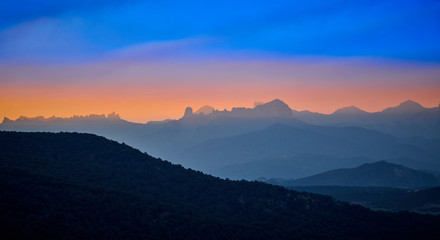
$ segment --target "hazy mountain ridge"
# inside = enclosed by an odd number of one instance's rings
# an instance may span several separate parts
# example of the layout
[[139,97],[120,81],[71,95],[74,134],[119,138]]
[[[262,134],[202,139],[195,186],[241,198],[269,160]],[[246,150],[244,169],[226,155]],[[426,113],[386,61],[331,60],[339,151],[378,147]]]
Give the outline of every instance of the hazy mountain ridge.
[[62,133],[26,133],[0,132],[0,185],[1,235],[50,239],[81,238],[109,238],[188,239],[326,239],[345,238],[368,239],[383,237],[389,239],[433,239],[440,234],[440,218],[407,213],[396,214],[370,211],[361,207],[333,201],[327,197],[305,193],[300,193],[262,183],[241,181],[226,181],[162,161],[142,153],[126,145],[88,134]]
[[233,164],[217,169],[214,172],[216,175],[233,179],[242,179],[253,180],[263,177],[268,179],[277,178],[291,179],[295,177],[298,178],[306,177],[332,169],[346,167],[354,167],[366,162],[373,162],[374,159],[363,157],[358,157],[352,158],[331,156],[327,155],[311,154],[299,154],[292,156],[282,156],[278,158],[274,158],[272,157],[250,162]]
[[366,115],[369,113],[367,112],[362,110],[353,105],[352,106],[341,108],[332,113],[332,115],[357,115],[359,114]]
[[[365,162],[354,162],[360,164],[386,158],[405,159],[405,162],[398,162],[417,169],[432,169],[440,172],[439,162],[435,160],[440,156],[440,142],[432,138],[440,138],[440,112],[438,108],[425,108],[416,103],[408,101],[396,107],[376,113],[365,112],[353,106],[341,109],[332,114],[321,114],[304,111],[298,113],[279,99],[266,103],[257,103],[254,108],[234,108],[230,111],[214,110],[208,114],[213,108],[207,106],[204,113],[195,113],[189,107],[181,119],[152,122],[146,124],[132,123],[115,117],[111,118],[101,115],[89,117],[36,119],[7,120],[0,124],[0,130],[37,131],[54,131],[85,132],[97,134],[129,144],[149,153],[198,170],[210,170],[210,173],[226,177],[241,178],[235,174],[223,174],[227,168],[236,173],[242,172],[238,167],[248,164],[248,170],[244,169],[246,175],[253,179],[259,175],[258,164],[267,166],[270,161],[284,164],[279,165],[279,169],[290,168],[307,169],[311,166],[327,166],[327,170],[319,167],[314,170],[307,170],[307,175],[342,167],[354,167],[343,159],[365,159]],[[215,143],[224,144],[229,149],[214,148],[211,153],[207,149]],[[287,127],[287,133],[279,129],[280,125],[297,128],[293,130]],[[318,157],[298,158],[303,155],[315,155]],[[269,177],[273,177],[278,171],[273,170]],[[249,136],[246,143],[238,139],[245,138]],[[305,159],[315,162],[310,164],[305,163]],[[229,141],[238,141],[234,147]],[[291,136],[283,139],[290,130]],[[293,164],[290,160],[305,164]],[[292,175],[296,178],[305,175]],[[328,156],[326,160],[319,156]],[[271,142],[266,138],[271,137]],[[304,138],[299,137],[302,133]],[[261,161],[266,161],[263,165]],[[251,169],[255,170],[252,174]]]
[[[276,124],[264,129],[236,136],[219,138],[207,141],[186,150],[179,155],[184,166],[197,166],[202,170],[218,176],[230,177],[225,169],[236,172],[241,171],[245,177],[250,175],[252,180],[259,176],[252,172],[261,161],[266,160],[267,172],[272,171],[273,177],[277,173],[270,168],[271,162],[283,164],[278,168],[284,171],[292,169],[291,178],[301,177],[295,174],[296,169],[308,168],[314,165],[321,165],[314,170],[308,172],[314,174],[319,173],[319,169],[331,170],[343,166],[351,166],[382,159],[393,158],[397,161],[402,159],[412,167],[423,169],[440,169],[436,153],[425,150],[420,147],[401,143],[395,138],[390,135],[371,130],[354,127],[326,127],[309,125],[303,126],[293,126],[282,124]],[[364,162],[356,161],[351,164],[346,159],[356,159]],[[301,158],[316,162],[309,163]],[[235,165],[235,170],[231,167]]]
[[117,120],[121,120],[121,119],[118,113],[113,112],[106,115],[105,114],[101,114],[79,115],[75,115],[71,117],[65,117],[67,118],[53,116],[48,118],[46,118],[42,116],[31,117],[21,116],[15,120],[12,120],[6,117],[3,120],[2,124],[9,124],[15,122],[22,123],[29,122],[29,123],[41,121],[46,122],[54,121],[77,120],[108,120],[112,119]]
[[298,119],[308,123],[322,125],[357,126],[380,131],[391,134],[397,137],[407,137],[418,136],[431,138],[440,136],[440,107],[426,108],[415,102],[408,100],[395,107],[387,108],[381,111],[372,113],[361,110],[353,106],[340,109],[331,114],[323,114],[308,112],[307,111],[299,112],[294,111],[293,116]]
[[393,107],[387,108],[382,111],[382,113],[403,114],[409,114],[416,113],[422,111],[429,110],[429,109],[424,107],[420,104],[416,102],[411,100],[408,100],[404,102],[395,107]]
[[[386,108],[382,111],[372,113],[366,112],[354,106],[346,107],[337,110],[331,114],[324,114],[305,111],[300,112],[293,110],[286,104],[278,99],[265,103],[259,103],[253,108],[235,107],[230,110],[217,110],[210,106],[204,106],[194,113],[189,106],[185,112],[184,117],[178,120],[152,121],[150,125],[155,125],[160,124],[165,125],[171,121],[179,121],[185,124],[207,124],[212,122],[227,121],[245,119],[261,120],[266,119],[276,121],[295,118],[302,121],[310,124],[329,125],[337,125],[346,124],[384,131],[388,133],[395,134],[398,129],[403,131],[402,135],[409,137],[413,136],[420,136],[424,137],[434,135],[440,137],[440,107],[426,108],[415,102],[408,100],[395,107]],[[89,119],[87,120],[99,120],[120,119],[119,115],[115,113],[111,113],[106,116],[102,115],[93,114],[86,116],[74,116],[70,118],[62,118],[54,117],[46,118],[42,117],[28,118],[23,116],[15,120],[5,118],[0,126],[2,129],[15,128],[22,128],[21,124],[30,123],[46,122]],[[434,128],[430,131],[426,131],[426,128]],[[404,128],[411,128],[411,131]]]
[[286,186],[352,186],[383,187],[406,188],[415,188],[440,186],[440,178],[432,174],[416,170],[396,164],[385,161],[378,161],[380,162],[369,163],[353,168],[336,169],[311,176],[294,180],[268,179],[267,182],[274,184]]

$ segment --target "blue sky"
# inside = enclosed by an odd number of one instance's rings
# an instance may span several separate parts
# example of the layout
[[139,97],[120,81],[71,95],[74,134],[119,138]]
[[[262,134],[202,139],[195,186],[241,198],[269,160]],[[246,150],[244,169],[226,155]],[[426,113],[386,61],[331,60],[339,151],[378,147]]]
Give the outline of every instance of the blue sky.
[[256,101],[264,102],[279,98],[295,109],[329,113],[341,107],[354,105],[368,111],[377,111],[410,99],[417,101],[426,106],[438,106],[440,89],[440,1],[416,0],[363,0],[255,1],[227,0],[221,1],[97,0],[2,0],[0,4],[0,117],[16,118],[20,116],[65,116],[117,112],[131,120],[142,122],[180,116],[186,106],[198,107],[208,104],[220,109],[242,106],[251,106]]
[[[188,1],[102,1],[86,1],[18,0],[16,1],[1,1],[0,6],[0,62],[85,62],[105,59],[127,53],[127,49],[150,49],[134,55],[142,58],[171,57],[218,57],[234,58],[242,56],[256,56],[282,58],[291,58],[308,56],[327,57],[373,57],[407,61],[440,62],[440,1],[401,1],[393,0],[371,1],[343,1],[339,0],[319,1]],[[151,50],[159,45],[160,49]]]

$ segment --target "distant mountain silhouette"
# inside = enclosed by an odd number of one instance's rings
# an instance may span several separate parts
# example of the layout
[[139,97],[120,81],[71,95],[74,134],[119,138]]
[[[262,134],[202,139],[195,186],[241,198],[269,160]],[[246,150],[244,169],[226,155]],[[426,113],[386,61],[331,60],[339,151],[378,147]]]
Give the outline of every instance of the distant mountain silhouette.
[[308,177],[290,181],[283,182],[283,185],[290,186],[360,186],[396,187],[405,188],[416,188],[425,187],[440,186],[440,180],[432,174],[415,170],[399,165],[383,161],[372,163],[368,163],[355,168],[347,169],[338,169],[326,172]]
[[426,110],[428,109],[424,107],[418,103],[411,100],[408,100],[404,102],[395,107],[388,108],[383,110],[382,113],[395,114],[412,114]]
[[208,115],[215,111],[215,109],[213,107],[206,105],[197,110],[194,114],[201,114]]
[[362,110],[355,106],[345,107],[337,110],[331,114],[324,114],[307,111],[300,111],[293,110],[284,102],[278,99],[275,99],[267,103],[257,102],[254,104],[254,108],[235,107],[230,111],[225,110],[221,111],[217,110],[210,106],[206,105],[195,112],[195,114],[212,115],[218,117],[226,117],[224,116],[242,118],[262,118],[266,117],[273,118],[289,118],[294,117],[307,122],[316,123],[317,120],[321,124],[325,124],[327,120],[331,124],[337,122],[344,123],[344,116],[348,116],[359,115],[360,117],[364,117],[368,115],[368,121],[373,121],[374,123],[388,121],[390,117],[397,115],[410,115],[420,113],[425,111],[438,113],[440,111],[439,107],[431,108],[426,108],[418,103],[411,100],[408,100],[394,107],[387,108],[382,111],[370,113]]
[[286,104],[282,101],[278,99],[276,99],[272,101],[264,104],[256,105],[255,109],[253,110],[257,112],[257,116],[262,117],[271,117],[278,118],[276,117],[283,118],[291,118],[292,116],[292,109]]
[[[231,109],[231,111],[224,110],[222,111],[216,110],[210,106],[205,106],[196,111],[194,115],[198,115],[199,119],[206,119],[207,115],[209,115],[208,119],[223,118],[251,119],[278,118],[292,118],[292,110],[289,106],[279,99],[274,100],[266,103],[262,103],[256,104],[254,108],[235,107]],[[193,115],[188,113],[188,116]],[[184,115],[187,116],[187,114]]]
[[67,120],[121,120],[121,119],[118,113],[113,112],[108,114],[107,113],[107,117],[105,114],[97,115],[99,114],[92,114],[83,116],[75,115],[71,117],[67,118],[56,117],[54,116],[47,118],[46,118],[42,116],[33,117],[29,117],[21,116],[15,120],[11,120],[6,117],[3,120],[2,124],[5,125],[13,123],[24,123],[45,122],[49,122]]
[[293,110],[293,117],[305,122],[312,124],[323,125],[352,126],[357,126],[380,131],[391,134],[400,138],[416,136],[431,138],[440,137],[440,107],[426,108],[413,101],[408,100],[395,107],[391,107],[379,112],[375,112],[371,113],[363,111],[354,106],[340,109],[331,114],[326,114],[314,113],[306,111],[299,112]]
[[41,116],[32,118],[24,117],[22,116],[15,120],[12,120],[5,118],[0,125],[0,130],[8,130],[32,132],[34,131],[55,132],[73,132],[92,133],[100,135],[123,142],[129,143],[138,147],[142,147],[137,144],[143,145],[138,142],[135,139],[140,133],[145,134],[155,131],[163,125],[161,124],[142,124],[129,122],[120,118],[119,115],[114,112],[106,115],[93,114],[84,116],[75,116],[67,118],[53,117],[45,118]]
[[185,112],[183,118],[188,117],[192,117],[194,115],[193,110],[191,107],[187,107],[185,110]]
[[225,117],[232,118],[253,119],[276,118],[285,118],[287,119],[292,118],[292,111],[287,104],[278,99],[262,104],[258,104],[253,108],[236,107],[231,109],[231,111],[217,111],[217,110],[212,113],[212,117]]
[[440,235],[440,217],[405,213],[397,214],[371,211],[365,208],[335,201],[328,197],[306,193],[300,193],[279,187],[257,182],[233,181],[219,179],[154,158],[128,146],[93,135],[72,133],[28,133],[0,132],[0,238],[5,239],[132,239],[136,238],[151,239],[377,239],[434,239]]
[[354,106],[348,106],[350,107],[345,107],[337,110],[331,115],[364,115],[368,113]]

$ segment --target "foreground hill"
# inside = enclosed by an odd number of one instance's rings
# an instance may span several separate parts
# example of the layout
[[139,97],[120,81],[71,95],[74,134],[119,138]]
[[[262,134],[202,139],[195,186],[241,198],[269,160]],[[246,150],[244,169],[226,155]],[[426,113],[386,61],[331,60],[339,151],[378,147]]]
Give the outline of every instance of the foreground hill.
[[308,177],[294,180],[278,182],[281,184],[287,186],[372,186],[387,187],[410,188],[430,187],[435,186],[440,186],[440,180],[435,175],[405,167],[400,165],[383,161],[372,163],[367,163],[355,168],[341,169],[337,169]]
[[28,133],[0,132],[0,224],[2,239],[17,238],[48,239],[82,239],[87,238],[114,239],[272,239],[436,239],[440,234],[440,217],[405,213],[375,212],[364,208],[335,201],[328,197],[305,193],[301,193],[262,183],[254,182],[222,180],[154,158],[128,146],[93,135],[72,133]]

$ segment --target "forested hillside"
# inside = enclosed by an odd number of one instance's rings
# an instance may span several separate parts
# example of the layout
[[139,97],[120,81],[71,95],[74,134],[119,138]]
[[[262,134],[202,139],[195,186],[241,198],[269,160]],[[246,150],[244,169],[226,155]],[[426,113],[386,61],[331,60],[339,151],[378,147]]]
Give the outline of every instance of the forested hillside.
[[82,239],[86,238],[151,239],[437,239],[440,235],[440,217],[407,213],[375,212],[362,207],[334,201],[329,197],[307,193],[302,193],[263,183],[255,182],[223,180],[155,158],[123,144],[90,134],[66,133],[32,133],[0,132],[0,222],[2,239],[17,238],[48,239]]

